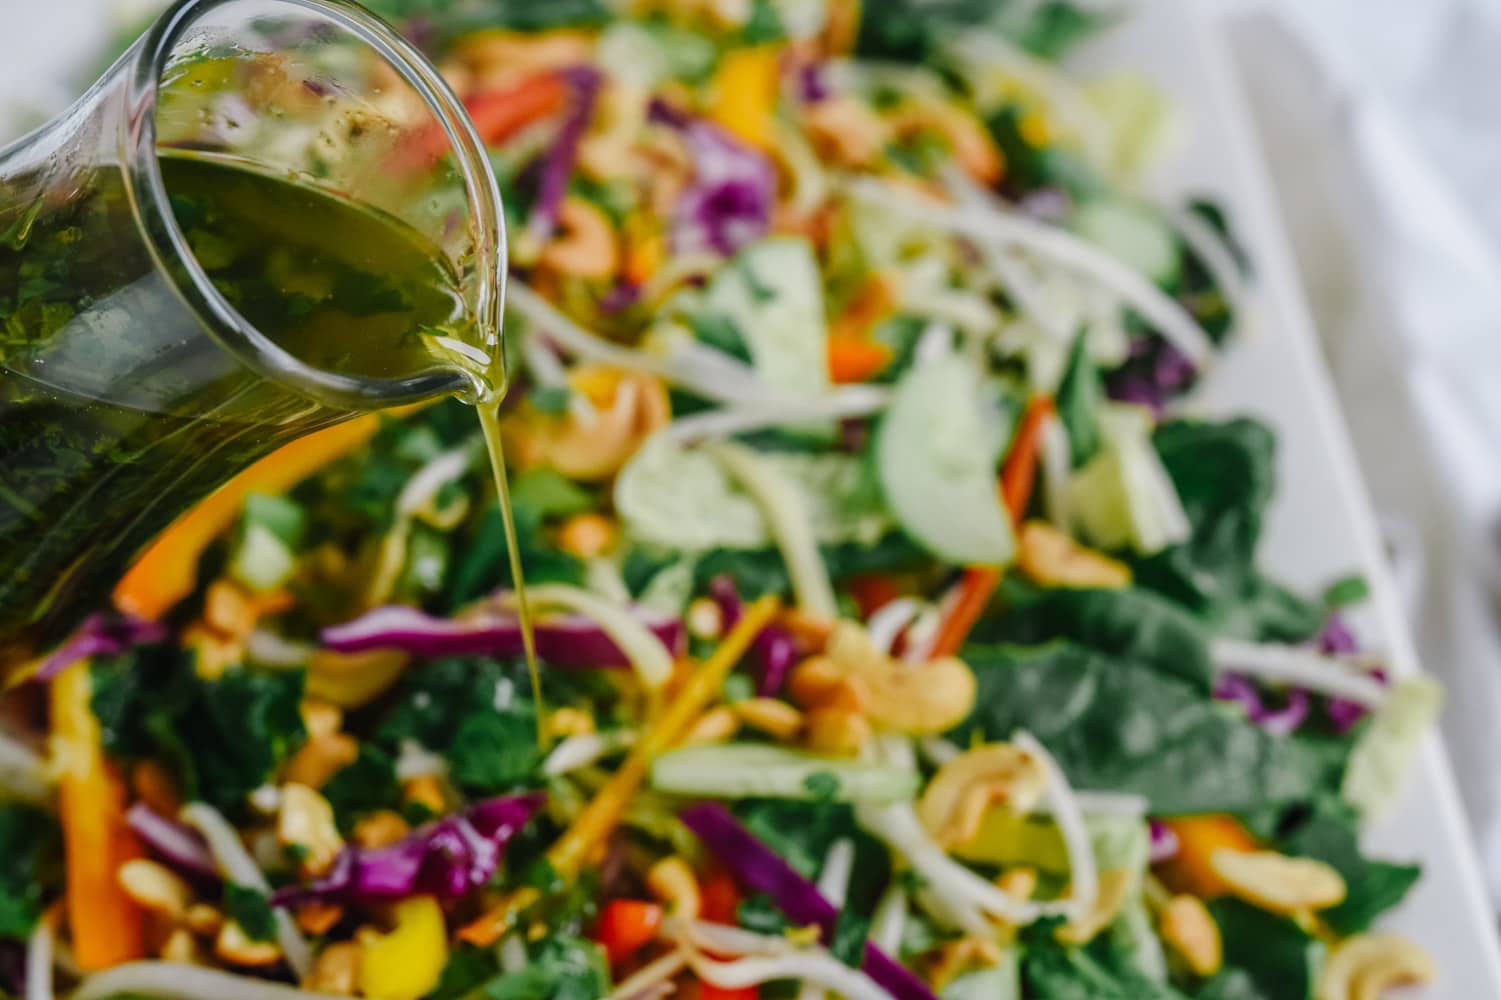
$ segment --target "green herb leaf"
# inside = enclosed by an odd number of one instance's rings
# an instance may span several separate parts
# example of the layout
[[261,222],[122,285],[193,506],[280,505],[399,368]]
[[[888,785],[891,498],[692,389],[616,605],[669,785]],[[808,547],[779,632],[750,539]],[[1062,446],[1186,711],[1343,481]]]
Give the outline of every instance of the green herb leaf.
[[1103,439],[1098,416],[1105,397],[1104,385],[1098,369],[1087,353],[1087,330],[1082,330],[1075,338],[1064,373],[1055,397],[1057,415],[1068,435],[1073,468],[1078,468],[1086,464],[1102,447]]
[[1322,601],[1326,609],[1335,610],[1358,604],[1367,600],[1369,596],[1369,585],[1363,576],[1353,575],[1334,580],[1325,590]]
[[447,753],[453,779],[460,787],[478,794],[492,794],[507,790],[532,778],[541,757],[536,740],[535,723],[530,712],[504,714],[485,709],[471,713],[462,720]]
[[274,912],[266,895],[254,889],[227,882],[224,888],[224,908],[226,916],[240,926],[253,941],[276,941],[277,927]]

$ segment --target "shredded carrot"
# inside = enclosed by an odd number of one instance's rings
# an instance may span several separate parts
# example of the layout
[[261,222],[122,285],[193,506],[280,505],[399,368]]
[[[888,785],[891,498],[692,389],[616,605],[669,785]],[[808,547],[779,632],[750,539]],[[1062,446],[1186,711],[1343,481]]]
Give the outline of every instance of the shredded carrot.
[[897,308],[898,302],[897,290],[893,281],[879,273],[871,273],[865,280],[831,325],[831,337],[864,338],[878,322],[889,315]]
[[210,543],[225,531],[239,514],[246,496],[252,492],[282,493],[321,468],[367,441],[379,427],[378,416],[365,415],[296,440],[249,467],[167,528],[143,554],[115,587],[114,602],[122,612],[155,620],[194,590],[199,558]]
[[1001,488],[1006,507],[1015,523],[1019,523],[1027,508],[1035,482],[1041,451],[1042,433],[1053,410],[1052,398],[1043,396],[1035,399],[1029,404],[1016,435],[1013,445],[1002,467]]
[[[1042,395],[1029,404],[1002,468],[1000,479],[1002,497],[1014,523],[1018,523],[1024,514],[1034,486],[1040,456],[1042,431],[1053,408],[1052,399]],[[1002,577],[1001,570],[991,567],[977,567],[966,570],[952,606],[941,622],[931,652],[934,658],[958,654],[983,612]]]
[[865,382],[885,369],[892,361],[892,352],[888,346],[861,336],[831,335],[826,343],[830,377],[834,383],[844,384]]
[[120,865],[143,854],[125,819],[126,792],[122,781],[103,755],[100,726],[91,708],[92,688],[89,663],[85,660],[70,667],[51,682],[51,712],[55,755],[61,762],[58,805],[64,840],[66,881],[65,907],[75,959],[82,970],[95,971],[143,957],[146,952],[144,915],[116,882]]
[[[749,606],[737,624],[704,663],[690,675],[656,721],[640,737],[623,763],[546,854],[552,869],[565,879],[576,876],[614,827],[647,776],[654,757],[673,746],[701,712],[720,694],[726,677],[745,654],[757,635],[776,616],[781,601],[769,594]],[[481,947],[491,946],[508,930],[517,912],[537,897],[534,890],[513,896],[458,931],[460,939]]]
[[1174,892],[1188,893],[1207,898],[1226,894],[1228,887],[1215,871],[1211,859],[1218,850],[1255,851],[1258,847],[1256,841],[1238,820],[1229,815],[1209,814],[1165,820],[1164,824],[1178,839],[1178,850],[1171,859],[1157,866],[1155,871],[1164,884]]
[[[546,71],[529,76],[513,86],[474,93],[464,99],[465,107],[481,141],[487,145],[495,145],[503,142],[529,125],[561,111],[568,100],[568,86],[556,72]],[[391,157],[391,167],[397,172],[408,172],[428,168],[451,147],[448,135],[435,121],[409,138]]]

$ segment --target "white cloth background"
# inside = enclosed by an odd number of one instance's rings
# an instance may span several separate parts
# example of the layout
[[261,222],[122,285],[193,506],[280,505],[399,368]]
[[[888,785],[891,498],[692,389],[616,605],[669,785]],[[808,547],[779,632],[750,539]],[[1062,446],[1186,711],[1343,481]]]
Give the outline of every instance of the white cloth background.
[[[1208,4],[1224,17],[1264,142],[1287,224],[1366,475],[1386,527],[1426,666],[1450,688],[1443,729],[1498,901],[1501,896],[1501,653],[1501,343],[1501,0],[1182,0]],[[138,17],[157,0],[0,0],[0,138],[60,109],[81,84],[76,67],[90,66],[117,25]]]

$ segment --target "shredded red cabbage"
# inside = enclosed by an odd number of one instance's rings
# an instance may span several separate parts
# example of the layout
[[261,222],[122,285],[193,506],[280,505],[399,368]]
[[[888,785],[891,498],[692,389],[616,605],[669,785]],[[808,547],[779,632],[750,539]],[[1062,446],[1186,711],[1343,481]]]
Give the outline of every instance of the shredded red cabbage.
[[[778,626],[766,626],[754,639],[751,651],[757,662],[757,694],[763,697],[774,697],[779,694],[797,658],[796,645],[790,634]],[[743,603],[732,577],[722,575],[710,581],[710,595],[719,606],[725,629],[733,628],[743,613]]]
[[[1341,615],[1331,611],[1314,642],[1319,651],[1326,655],[1349,655],[1359,652],[1359,643]],[[1325,712],[1332,726],[1341,736],[1349,731],[1370,713],[1367,707],[1361,703],[1341,698],[1328,698],[1325,703]],[[1384,684],[1389,680],[1386,671],[1376,669],[1370,675]]]
[[575,66],[562,70],[559,75],[569,84],[572,98],[571,104],[556,136],[543,161],[538,179],[537,196],[527,222],[527,237],[539,248],[551,238],[558,223],[562,204],[577,161],[579,145],[591,119],[603,81],[601,73],[592,66]]
[[[680,819],[732,873],[748,889],[768,895],[772,901],[795,925],[818,925],[826,942],[831,942],[840,911],[818,891],[816,885],[803,877],[786,861],[736,819],[720,803],[702,803],[681,811]],[[936,1000],[935,995],[919,977],[874,945],[866,942],[862,970],[897,1000]]]
[[[524,651],[520,621],[513,615],[496,611],[459,619],[436,618],[412,607],[393,605],[375,609],[353,621],[325,629],[321,634],[322,645],[337,652],[354,653],[377,649],[396,649],[424,658],[464,655],[486,655],[501,658],[520,657]],[[555,667],[612,668],[630,666],[630,661],[603,629],[590,619],[570,615],[536,622],[534,629],[538,658]],[[643,622],[675,655],[681,654],[686,639],[681,620],[637,611]]]
[[445,900],[455,899],[487,884],[498,869],[506,844],[528,822],[544,801],[541,793],[490,799],[418,829],[396,845],[376,850],[345,847],[326,876],[308,885],[283,888],[271,896],[273,906],[289,907],[315,901],[374,902],[395,900],[417,895],[432,895]]
[[1227,674],[1220,679],[1214,691],[1214,697],[1219,700],[1237,703],[1244,707],[1250,720],[1272,734],[1285,737],[1298,730],[1308,718],[1311,700],[1307,692],[1298,688],[1288,689],[1283,705],[1269,707],[1263,700],[1261,693],[1253,682],[1241,675]]
[[1107,378],[1107,394],[1114,400],[1148,407],[1160,421],[1169,402],[1190,389],[1197,372],[1191,360],[1169,342],[1153,337],[1141,337],[1132,342],[1130,360]]
[[1172,829],[1155,819],[1150,819],[1149,824],[1150,836],[1149,859],[1152,864],[1156,864],[1169,860],[1177,855],[1181,845],[1178,837]]
[[769,233],[777,194],[777,175],[769,160],[712,123],[685,115],[659,99],[653,101],[648,112],[651,121],[677,129],[683,137],[695,167],[695,181],[680,197],[673,214],[672,245],[674,252],[684,254],[709,251],[726,256]]
[[218,879],[221,873],[206,843],[198,832],[184,825],[163,817],[142,802],[137,802],[126,813],[127,824],[149,850],[173,869],[197,878]]
[[165,641],[169,635],[168,629],[160,623],[126,615],[121,616],[96,613],[85,620],[72,637],[45,659],[31,678],[34,682],[45,683],[75,663],[92,656],[121,654],[136,646]]

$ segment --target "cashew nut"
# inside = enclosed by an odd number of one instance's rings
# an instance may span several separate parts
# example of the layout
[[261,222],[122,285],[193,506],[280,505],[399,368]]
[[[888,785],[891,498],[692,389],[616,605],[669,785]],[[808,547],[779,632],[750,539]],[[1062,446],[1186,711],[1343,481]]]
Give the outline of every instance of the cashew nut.
[[316,875],[327,871],[343,848],[343,840],[338,831],[332,806],[319,792],[305,785],[292,783],[283,786],[277,826],[278,841],[283,848],[294,847],[304,852],[302,866],[306,873]]
[[561,419],[544,418],[537,429],[539,451],[563,475],[586,482],[610,478],[633,455],[641,443],[670,419],[670,403],[661,381],[650,374],[595,368],[583,368],[573,372],[569,383],[593,402],[597,412],[588,418],[571,414]]
[[1210,856],[1210,867],[1234,895],[1265,910],[1285,915],[1331,907],[1343,901],[1346,895],[1346,884],[1338,872],[1325,863],[1314,859],[1290,857],[1270,851],[1247,852],[1221,848]]
[[841,620],[834,627],[828,643],[827,655],[834,665],[844,671],[862,691],[866,714],[877,727],[915,735],[943,733],[960,722],[972,711],[978,686],[970,668],[957,658],[945,657],[923,664],[911,665],[891,658],[874,647],[864,629],[856,623]]
[[360,978],[361,947],[357,942],[345,941],[328,945],[319,954],[304,984],[306,989],[320,993],[344,996],[352,996],[356,993]]
[[1001,807],[1024,813],[1034,808],[1046,789],[1046,772],[1037,758],[1014,746],[1004,742],[974,748],[958,755],[943,765],[928,784],[918,806],[919,816],[940,845],[948,849],[970,842],[978,832],[985,816],[992,808]]
[[192,889],[180,876],[156,862],[145,859],[133,859],[122,864],[117,872],[117,880],[121,888],[130,899],[147,911],[174,919],[180,918],[192,901]]
[[286,781],[314,788],[320,788],[339,771],[356,760],[359,753],[359,742],[348,734],[339,733],[331,735],[311,737],[288,761],[283,775]]
[[206,937],[216,935],[224,923],[224,915],[214,906],[207,903],[195,903],[188,907],[183,917],[184,926],[194,934]]
[[233,965],[249,967],[263,967],[277,964],[282,958],[281,948],[274,942],[253,940],[237,922],[230,920],[222,925],[217,935],[214,948],[215,955],[222,960]]
[[853,756],[874,736],[871,725],[864,715],[857,711],[834,705],[817,707],[806,715],[806,739],[809,747],[817,752],[840,756]]
[[560,233],[541,251],[539,263],[555,272],[585,279],[606,280],[614,276],[620,266],[620,253],[613,224],[601,209],[584,199],[570,196],[563,201],[559,214]]
[[703,745],[727,742],[735,736],[739,729],[739,721],[734,712],[728,708],[721,706],[707,711],[692,724],[681,740],[683,746]]
[[587,512],[570,517],[560,528],[558,538],[560,547],[565,551],[585,560],[603,555],[614,546],[616,535],[615,523],[611,518],[596,512]]
[[180,965],[203,964],[203,954],[191,932],[184,928],[178,927],[169,932],[158,949],[158,956],[165,961]]
[[947,141],[958,164],[974,179],[986,185],[992,185],[1000,180],[1005,171],[1005,158],[984,125],[969,111],[953,103],[932,99],[911,99],[903,104],[892,116],[891,123],[897,133],[904,136],[918,131],[937,133]]
[[1178,895],[1169,900],[1161,912],[1159,927],[1164,942],[1196,975],[1207,978],[1218,972],[1223,962],[1223,943],[1218,925],[1201,899],[1191,895]]
[[1316,992],[1316,1000],[1378,1000],[1388,988],[1408,984],[1426,984],[1436,977],[1436,965],[1426,950],[1408,939],[1393,934],[1371,934],[1352,937],[1338,944],[1327,957],[1319,976]]
[[1043,521],[1031,520],[1022,527],[1018,544],[1017,565],[1028,578],[1047,587],[1119,589],[1129,586],[1132,580],[1131,570],[1125,564],[1079,544],[1074,539]]
[[892,134],[886,122],[865,103],[850,97],[835,97],[809,106],[803,114],[803,123],[812,143],[821,156],[842,166],[855,167],[870,166],[882,154]]
[[785,702],[775,698],[757,697],[736,703],[730,707],[742,724],[747,727],[784,741],[793,739],[802,729],[804,722],[803,712]]
[[353,840],[363,848],[374,850],[390,846],[400,841],[408,835],[410,827],[400,814],[390,810],[380,810],[361,818],[356,824],[353,830]]
[[1123,906],[1130,892],[1133,873],[1126,869],[1113,869],[1100,873],[1098,883],[1098,890],[1094,904],[1090,911],[1077,920],[1071,921],[1057,930],[1056,939],[1065,944],[1080,945],[1086,944],[1113,922]]
[[936,990],[941,990],[962,974],[974,968],[995,967],[1004,960],[1004,952],[1000,944],[994,939],[974,936],[967,936],[947,943],[941,947],[928,975],[929,982]]

